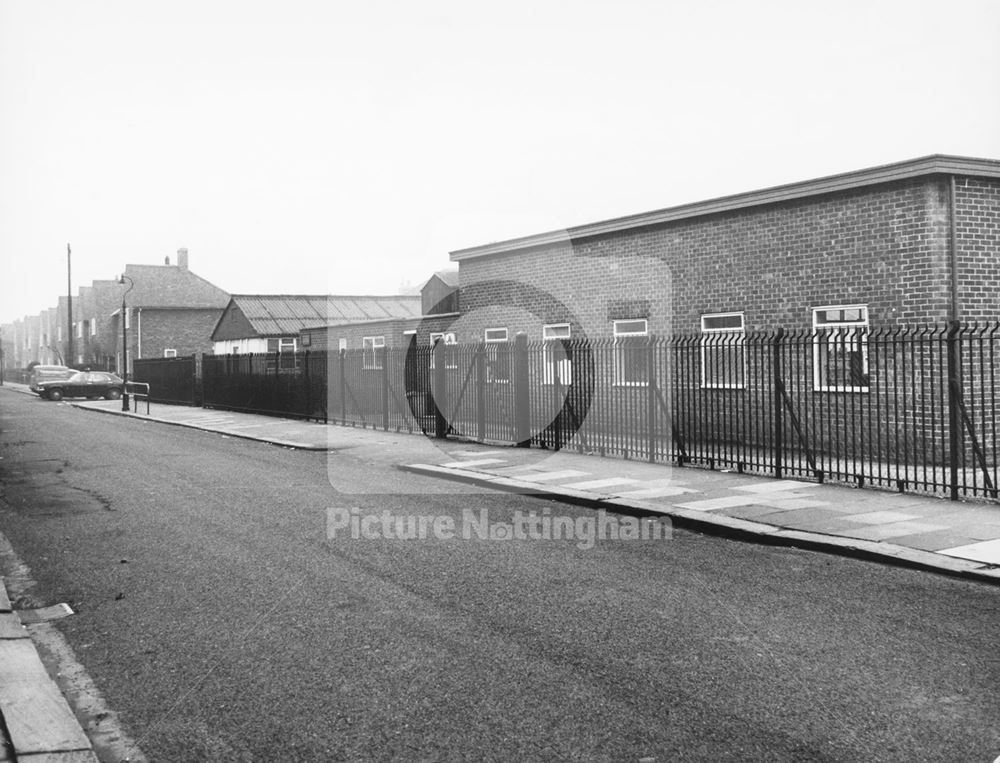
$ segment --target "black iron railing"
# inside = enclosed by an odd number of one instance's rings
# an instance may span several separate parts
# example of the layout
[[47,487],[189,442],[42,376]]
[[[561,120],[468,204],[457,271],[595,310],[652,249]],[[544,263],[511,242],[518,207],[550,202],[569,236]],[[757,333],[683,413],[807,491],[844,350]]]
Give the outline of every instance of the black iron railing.
[[520,335],[513,342],[283,354],[204,356],[202,374],[205,406],[476,440],[558,449],[786,477],[936,493],[953,497],[998,498],[998,401],[1000,397],[1000,325],[955,325],[883,329],[856,327],[798,331],[724,332],[658,338],[630,337],[624,340],[528,342]]

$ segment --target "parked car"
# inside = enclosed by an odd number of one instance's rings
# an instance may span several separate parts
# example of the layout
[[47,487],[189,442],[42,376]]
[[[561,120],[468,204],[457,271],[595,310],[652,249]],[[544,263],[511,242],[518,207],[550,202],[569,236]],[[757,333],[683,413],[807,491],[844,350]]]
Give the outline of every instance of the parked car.
[[49,400],[58,401],[65,397],[84,397],[92,399],[103,397],[112,400],[120,398],[123,392],[124,384],[123,380],[115,374],[104,372],[76,372],[65,379],[55,379],[39,382],[39,394]]
[[76,370],[62,365],[36,365],[29,371],[29,386],[31,390],[37,394],[41,394],[39,384],[44,381],[57,380],[65,380],[76,373]]

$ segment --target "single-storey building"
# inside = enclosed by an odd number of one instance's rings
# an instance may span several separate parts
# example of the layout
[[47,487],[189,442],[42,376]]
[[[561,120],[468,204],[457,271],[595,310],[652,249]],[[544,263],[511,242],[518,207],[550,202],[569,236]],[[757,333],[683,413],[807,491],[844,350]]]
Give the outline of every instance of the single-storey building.
[[[974,325],[1000,322],[1000,160],[934,155],[918,159],[592,223],[454,251],[461,278],[461,317],[454,324],[463,341],[485,342],[501,359],[518,333],[529,339],[533,414],[538,439],[549,440],[550,422],[576,432],[584,447],[652,458],[696,458],[740,468],[777,457],[793,460],[801,474],[854,470],[858,463],[936,464],[958,457],[973,479],[996,467],[996,441],[983,426],[996,417],[996,370],[982,361],[996,351],[997,334],[975,334]],[[864,479],[903,484],[917,480],[916,469],[900,469],[890,478],[864,473]],[[951,321],[966,326],[954,342],[924,327]],[[561,384],[565,401],[560,417],[535,405],[560,396],[545,389]],[[961,376],[964,402],[947,380],[950,372]],[[948,441],[948,427],[965,450],[957,456]],[[486,378],[507,383],[507,375],[488,372]]]
[[304,327],[300,333],[299,346],[313,350],[343,350],[406,347],[413,343],[419,346],[430,346],[441,337],[452,343],[459,341],[452,325],[459,316],[459,294],[458,269],[437,271],[421,286],[419,297],[420,312],[415,315],[359,320],[339,320]]
[[422,297],[415,295],[372,296],[330,295],[233,295],[211,333],[215,354],[294,353],[299,349],[326,349],[325,343],[312,343],[312,335],[307,333],[304,344],[299,335],[303,328],[337,324],[395,320],[419,317]]
[[527,331],[530,339],[543,339],[546,325],[568,325],[570,337],[582,331],[591,338],[729,330],[804,329],[833,325],[904,326],[958,319],[969,321],[997,320],[1000,307],[1000,161],[935,155],[928,157],[498,242],[451,252],[461,274],[463,323],[474,334]]

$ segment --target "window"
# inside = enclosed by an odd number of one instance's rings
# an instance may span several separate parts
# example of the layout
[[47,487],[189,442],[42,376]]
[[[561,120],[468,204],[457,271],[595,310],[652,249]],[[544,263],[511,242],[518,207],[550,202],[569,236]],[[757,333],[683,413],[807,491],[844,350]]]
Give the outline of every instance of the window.
[[613,321],[615,370],[615,385],[645,385],[648,381],[648,321],[644,319],[629,319]]
[[[444,346],[443,351],[445,359],[445,367],[451,369],[457,368],[457,360],[456,349],[457,341],[455,332],[431,332],[429,336],[430,347],[434,348],[438,342],[444,342]],[[434,369],[437,352],[432,351],[430,359],[430,368]]]
[[96,318],[92,318],[90,322],[90,336],[97,336],[97,322]]
[[867,392],[869,387],[868,346],[868,310],[866,305],[849,305],[813,308],[813,386],[815,391],[838,391]]
[[297,361],[296,352],[296,339],[293,337],[272,337],[267,339],[267,352],[277,354],[277,358],[267,358],[267,368],[273,370],[277,367],[278,370],[286,371],[295,370]]
[[231,348],[231,354],[235,354],[233,355],[239,354],[240,349],[238,345],[233,345]]
[[[60,324],[57,328],[57,341],[61,342],[63,338],[62,325]],[[26,341],[26,345],[27,347],[27,343]]]
[[703,315],[701,319],[701,383],[703,388],[740,389],[744,388],[746,375],[745,339],[744,313],[719,313]]
[[177,357],[177,349],[164,349],[164,358],[173,358]]
[[383,362],[382,362],[385,344],[384,336],[374,336],[372,337],[363,337],[363,368],[370,369],[383,369]]
[[508,339],[508,329],[504,328],[487,328],[483,334],[486,345],[486,382],[510,383],[510,350],[507,345]]
[[124,311],[124,324],[126,329],[131,329],[130,322],[130,315],[131,309],[127,307]]
[[303,333],[300,338],[301,346],[306,347],[311,347],[311,334]]
[[562,385],[572,385],[571,350],[565,343],[571,338],[571,328],[569,323],[543,325],[543,384],[555,384],[557,380]]
[[74,322],[75,333],[77,338],[82,338],[84,331],[84,321]]
[[347,350],[348,343],[346,338],[339,338],[338,343],[338,350],[343,351]]
[[489,343],[498,342],[508,342],[508,330],[505,328],[495,328],[485,329],[484,336],[485,341]]

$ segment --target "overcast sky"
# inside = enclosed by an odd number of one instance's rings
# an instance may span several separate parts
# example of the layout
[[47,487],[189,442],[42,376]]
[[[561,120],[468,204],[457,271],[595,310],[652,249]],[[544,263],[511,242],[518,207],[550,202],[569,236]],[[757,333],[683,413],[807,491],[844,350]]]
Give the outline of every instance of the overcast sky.
[[0,2],[0,323],[40,312],[66,291],[66,243],[73,248],[73,288],[118,275],[127,263],[160,264],[182,246],[190,249],[190,269],[231,293],[391,293],[449,265],[450,250],[936,153],[1000,158],[1000,4],[996,0],[803,2],[680,0],[584,0],[369,2],[208,0]]

